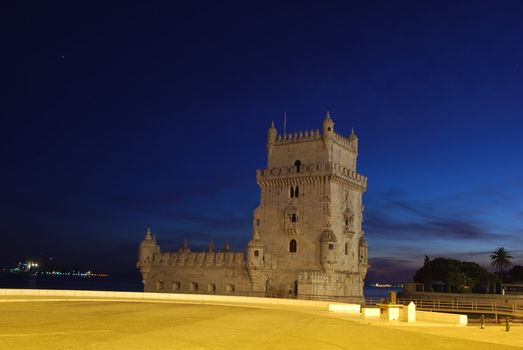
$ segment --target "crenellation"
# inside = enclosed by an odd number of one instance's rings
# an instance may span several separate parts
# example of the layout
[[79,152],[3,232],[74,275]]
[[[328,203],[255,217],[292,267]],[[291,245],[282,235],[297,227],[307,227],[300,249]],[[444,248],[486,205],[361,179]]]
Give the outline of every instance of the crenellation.
[[178,266],[204,266],[241,265],[245,260],[243,252],[192,252],[188,253],[170,252],[163,252],[155,254],[152,261],[161,265]]
[[321,139],[322,136],[318,128],[315,130],[295,131],[295,132],[279,134],[276,135],[275,142],[276,144],[280,144],[300,142],[304,142],[317,140]]

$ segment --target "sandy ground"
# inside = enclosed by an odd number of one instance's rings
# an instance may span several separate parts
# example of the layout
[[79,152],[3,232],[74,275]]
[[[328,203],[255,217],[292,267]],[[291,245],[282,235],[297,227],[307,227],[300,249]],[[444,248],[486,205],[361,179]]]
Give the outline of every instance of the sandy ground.
[[339,315],[320,310],[292,307],[254,307],[250,306],[174,303],[159,303],[96,301],[30,301],[19,302],[0,302],[0,349],[425,349],[507,349],[523,347],[523,326],[513,325],[510,332],[505,332],[505,327],[490,325],[482,331],[477,325],[467,327],[445,326],[430,324],[409,325],[376,321],[371,322],[354,317]]

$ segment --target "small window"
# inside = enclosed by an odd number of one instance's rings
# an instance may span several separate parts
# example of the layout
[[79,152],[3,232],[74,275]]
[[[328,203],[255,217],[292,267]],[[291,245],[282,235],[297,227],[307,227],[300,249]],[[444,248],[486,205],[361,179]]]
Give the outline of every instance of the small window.
[[194,282],[191,282],[190,287],[190,291],[197,292],[198,290],[198,283]]
[[345,226],[349,226],[349,220],[347,217],[345,220]]
[[159,290],[163,290],[164,288],[164,282],[162,281],[157,281],[156,285],[156,289]]
[[334,244],[333,243],[329,243],[328,248],[330,249],[328,250],[333,250],[334,248]]
[[296,214],[294,213],[292,214],[291,215],[291,222],[295,223],[296,222],[298,221],[298,218]]
[[329,128],[326,130],[331,131],[331,127],[327,127]]
[[294,192],[294,197],[299,197],[299,186],[296,186]]
[[298,252],[297,251],[297,244],[296,240],[292,239],[289,244],[289,252],[294,253]]
[[226,288],[226,292],[229,293],[234,293],[235,289],[235,285],[233,284],[227,284]]
[[291,186],[290,191],[290,197],[293,198],[294,198],[295,194],[294,189],[295,188]]
[[260,225],[260,219],[256,219],[256,226],[259,227]]
[[299,173],[300,173],[301,167],[301,162],[300,160],[296,160],[294,164],[294,165],[296,168],[296,172]]
[[172,290],[175,291],[180,291],[181,284],[179,283],[181,282],[176,281],[174,282],[173,282],[172,286]]
[[255,250],[254,252],[254,256],[257,257],[259,256],[259,250]]
[[214,284],[208,284],[207,289],[208,293],[214,294],[216,291],[216,285]]
[[349,248],[348,250],[349,246],[349,243],[347,243],[349,242],[345,243],[345,255],[348,255],[348,252]]

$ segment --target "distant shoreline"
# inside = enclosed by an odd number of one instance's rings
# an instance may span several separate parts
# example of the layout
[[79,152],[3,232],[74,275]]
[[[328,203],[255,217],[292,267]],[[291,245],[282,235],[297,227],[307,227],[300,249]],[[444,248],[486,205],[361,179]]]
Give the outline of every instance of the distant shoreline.
[[101,290],[124,291],[136,292],[143,291],[143,287],[139,278],[110,276],[104,277],[85,277],[66,275],[36,275],[17,273],[0,273],[0,288],[42,289],[62,289],[85,290]]

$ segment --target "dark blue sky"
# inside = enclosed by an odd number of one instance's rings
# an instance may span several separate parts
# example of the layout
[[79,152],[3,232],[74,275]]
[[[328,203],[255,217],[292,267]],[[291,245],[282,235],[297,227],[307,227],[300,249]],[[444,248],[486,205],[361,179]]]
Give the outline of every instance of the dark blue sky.
[[453,257],[487,264],[489,251],[504,245],[520,263],[523,257],[523,45],[523,3],[516,1],[408,1],[307,3],[303,2],[95,2],[59,2],[19,1],[1,4],[1,60],[0,196],[1,266],[11,265],[27,255],[53,256],[60,261],[123,275],[134,275],[138,244],[150,224],[164,250],[176,249],[185,237],[196,251],[213,239],[219,247],[227,238],[234,249],[242,249],[250,236],[251,213],[259,201],[254,169],[266,167],[265,132],[273,119],[281,130],[284,111],[288,113],[288,131],[319,128],[326,111],[330,110],[338,133],[347,134],[353,126],[360,139],[359,171],[370,178],[365,200],[365,224],[371,259],[370,280],[407,280],[427,255]]

